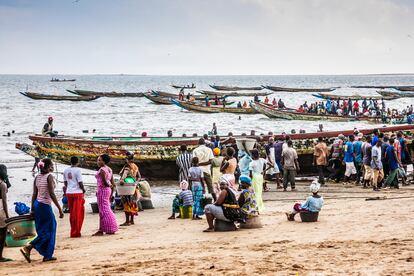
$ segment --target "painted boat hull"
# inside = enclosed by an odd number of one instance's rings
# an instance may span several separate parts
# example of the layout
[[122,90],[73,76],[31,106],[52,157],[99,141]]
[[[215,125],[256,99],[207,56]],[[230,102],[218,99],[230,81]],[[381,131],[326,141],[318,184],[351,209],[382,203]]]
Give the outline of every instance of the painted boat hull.
[[212,88],[216,90],[223,91],[233,91],[250,90],[257,90],[255,91],[261,90],[264,88],[260,86],[249,87],[245,87],[231,86],[226,86],[212,85],[208,85]]
[[99,98],[98,96],[68,96],[50,95],[37,93],[31,92],[21,92],[19,93],[29,98],[37,100],[45,100],[64,101],[90,101],[95,100]]
[[214,96],[223,97],[252,97],[257,95],[258,96],[266,96],[272,94],[271,92],[241,92],[233,91],[229,92],[211,91],[204,90],[200,90],[196,92],[198,92],[204,95],[206,95],[210,97],[216,97]]
[[176,89],[195,89],[196,87],[197,86],[190,87],[192,86],[182,86],[176,85],[172,85],[170,86]]
[[414,97],[414,92],[397,92],[381,90],[378,90],[377,93],[384,96],[385,97],[405,98],[408,97]]
[[84,96],[90,96],[109,97],[143,97],[143,93],[141,92],[130,93],[114,92],[103,92],[84,90],[66,90],[69,92],[73,94]]
[[208,107],[201,105],[182,101],[174,100],[173,98],[172,102],[179,107],[190,111],[206,113],[224,113],[245,114],[254,114],[258,112],[252,108],[248,108],[226,107],[222,107],[214,106]]
[[[155,95],[156,96],[166,97],[171,98],[178,99],[179,97],[179,95],[174,93],[167,92],[155,90],[151,90],[151,94]],[[193,96],[195,100],[204,100],[205,98],[205,96],[201,95],[197,95],[191,94],[192,98]]]
[[389,100],[393,100],[399,98],[398,96],[390,95],[384,95],[380,94],[383,96],[371,96],[351,95],[348,96],[344,95],[339,95],[324,93],[318,93],[316,94],[311,94],[315,97],[323,99],[338,100],[349,100],[347,99],[356,100],[364,100],[364,99],[368,100],[372,99],[373,100],[382,100],[380,99]]
[[331,92],[337,89],[335,88],[290,88],[286,87],[270,86],[262,86],[265,88],[273,91],[280,92]]

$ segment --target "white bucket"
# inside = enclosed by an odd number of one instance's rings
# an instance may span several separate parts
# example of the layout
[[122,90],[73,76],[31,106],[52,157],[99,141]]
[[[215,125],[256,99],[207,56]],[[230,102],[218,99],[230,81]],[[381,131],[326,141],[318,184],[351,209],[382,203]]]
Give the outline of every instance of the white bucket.
[[125,183],[124,185],[120,185],[118,182],[116,185],[116,187],[118,195],[122,196],[125,195],[133,195],[135,193],[136,185],[135,183]]
[[[248,152],[254,149],[254,145],[256,144],[256,140],[255,139],[245,138],[237,138],[236,141],[236,143],[238,150],[246,150],[244,151]],[[244,141],[244,146],[243,144]]]

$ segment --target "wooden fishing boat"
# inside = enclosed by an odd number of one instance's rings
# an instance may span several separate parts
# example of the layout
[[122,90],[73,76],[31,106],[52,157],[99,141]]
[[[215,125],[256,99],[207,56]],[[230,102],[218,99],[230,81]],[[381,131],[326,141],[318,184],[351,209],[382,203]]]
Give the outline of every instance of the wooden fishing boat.
[[[177,99],[179,98],[179,95],[174,93],[167,92],[156,90],[151,90],[151,93],[156,96],[167,97]],[[205,98],[205,96],[204,95],[200,95],[190,94],[195,100],[204,100]],[[187,96],[187,95],[188,94],[184,95]]]
[[182,86],[184,85],[170,85],[174,88],[179,89],[194,89],[197,87],[194,85],[192,86],[188,85]]
[[414,92],[398,92],[382,90],[379,90],[376,92],[384,97],[390,97],[401,98],[410,97],[414,97]]
[[[179,147],[183,144],[187,145],[191,152],[197,146],[199,137],[190,138],[164,137],[76,137],[60,136],[51,138],[38,135],[33,135],[28,138],[32,140],[34,145],[17,143],[16,148],[33,157],[42,158],[48,157],[57,162],[69,165],[70,156],[78,156],[80,160],[80,167],[93,170],[97,169],[96,160],[99,155],[103,153],[108,153],[111,157],[111,161],[109,165],[115,173],[119,172],[125,164],[125,156],[126,152],[133,152],[137,163],[143,176],[147,178],[158,179],[178,179],[178,170],[175,162],[176,158],[179,154]],[[299,160],[301,167],[300,175],[305,175],[316,174],[316,167],[312,165],[313,161],[313,148],[318,137],[324,137],[329,146],[332,138],[342,134],[346,136],[353,134],[354,130],[343,130],[318,133],[291,134],[290,136],[293,141],[294,147],[297,151]],[[407,145],[411,152],[411,156],[414,156],[414,144],[411,142],[414,135],[414,125],[401,125],[389,127],[378,128],[380,132],[387,133],[395,133],[398,131],[403,131],[407,139]],[[229,145],[236,146],[236,138],[257,138],[250,136],[236,136],[230,139]],[[361,129],[362,134],[369,134],[373,133],[374,129]],[[274,136],[276,140],[283,138],[282,133]],[[270,136],[264,136],[262,141],[267,141]],[[222,141],[229,139],[226,137],[222,137]]]
[[367,85],[360,85],[358,86],[351,86],[351,88],[362,88],[379,89],[393,89],[403,91],[414,91],[414,86],[407,86],[391,85],[385,86]]
[[179,107],[190,111],[208,113],[224,113],[245,114],[253,114],[257,113],[254,109],[250,107],[246,108],[230,107],[216,106],[212,106],[208,107],[204,105],[190,102],[181,101],[173,99],[172,102]]
[[49,81],[52,82],[73,82],[77,80],[75,79],[57,79],[53,78]]
[[290,88],[286,87],[268,86],[262,86],[265,88],[273,91],[280,92],[331,92],[337,89],[335,88]]
[[[176,98],[166,97],[154,95],[151,93],[145,93],[144,96],[145,97],[151,101],[157,104],[171,105],[174,103],[170,100],[174,99],[178,99]],[[193,103],[201,104],[205,103],[204,99],[202,100],[197,100],[194,102]],[[216,106],[216,104],[214,100],[210,100],[208,101],[212,104],[210,105]],[[226,102],[226,105],[230,105],[234,104],[234,100],[233,102]]]
[[364,96],[355,94],[353,95],[339,95],[327,93],[319,93],[315,94],[311,94],[314,96],[318,98],[324,99],[337,100],[349,100],[347,99],[356,100],[371,100],[369,99],[376,100],[382,100],[380,99],[389,100],[393,100],[398,98],[400,97],[392,95],[388,95],[376,96]]
[[317,121],[321,120],[338,121],[363,121],[376,122],[381,123],[381,117],[372,117],[362,116],[358,117],[350,116],[342,116],[329,114],[323,115],[322,114],[304,113],[283,109],[277,109],[269,105],[264,104],[260,103],[251,103],[252,108],[253,108],[258,112],[270,118],[275,118],[287,120],[304,120]]
[[214,96],[223,97],[230,97],[228,96],[235,97],[243,97],[262,96],[266,96],[272,94],[271,92],[260,92],[256,91],[244,92],[233,91],[225,92],[217,91],[199,90],[197,92],[210,97],[216,97]]
[[64,101],[90,101],[95,100],[99,98],[98,96],[68,96],[54,95],[50,95],[38,93],[30,92],[20,92],[20,94],[21,94],[32,99],[39,100],[45,100]]
[[260,86],[248,87],[230,86],[208,85],[212,88],[216,90],[223,91],[233,91],[250,90],[257,90],[255,91],[261,90],[264,88]]
[[133,92],[129,93],[123,92],[114,92],[116,91],[110,92],[103,92],[84,90],[80,90],[74,89],[76,90],[65,90],[73,94],[84,96],[90,96],[109,97],[143,97],[143,93],[141,92]]

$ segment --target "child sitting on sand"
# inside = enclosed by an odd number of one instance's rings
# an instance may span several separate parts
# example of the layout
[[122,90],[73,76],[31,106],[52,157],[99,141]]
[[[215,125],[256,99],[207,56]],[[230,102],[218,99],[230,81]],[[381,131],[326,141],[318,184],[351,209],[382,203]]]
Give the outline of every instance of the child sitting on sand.
[[286,214],[288,221],[294,221],[294,218],[296,214],[302,211],[315,212],[319,212],[321,209],[323,205],[323,198],[322,196],[318,194],[318,192],[320,188],[320,185],[315,179],[310,186],[310,191],[313,195],[308,197],[305,202],[301,203],[296,203],[293,208],[293,212],[287,212]]
[[[189,185],[187,181],[183,180],[180,184],[181,192],[174,198],[172,206],[172,215],[167,219],[175,219],[175,213],[180,213],[180,206],[193,206],[193,197],[192,193],[188,188]],[[181,218],[180,214],[177,218]]]

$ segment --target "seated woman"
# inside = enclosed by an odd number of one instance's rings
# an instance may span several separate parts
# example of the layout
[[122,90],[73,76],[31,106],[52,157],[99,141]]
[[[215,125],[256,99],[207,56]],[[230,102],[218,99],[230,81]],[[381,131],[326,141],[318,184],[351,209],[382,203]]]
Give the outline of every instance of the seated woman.
[[313,212],[320,212],[321,209],[323,205],[323,198],[322,196],[318,194],[318,192],[320,188],[320,185],[315,179],[310,186],[310,191],[313,195],[308,197],[305,202],[301,203],[296,203],[293,208],[293,212],[287,212],[286,214],[288,221],[294,221],[294,218],[296,214],[302,211]]
[[[172,206],[172,215],[167,219],[175,219],[175,213],[180,213],[180,207],[183,206],[193,206],[193,197],[192,192],[188,189],[189,185],[187,181],[183,180],[180,184],[181,192],[174,198]],[[181,218],[180,214],[177,218]]]
[[220,181],[220,193],[215,203],[213,204],[208,204],[205,208],[205,212],[208,224],[208,228],[203,231],[206,232],[214,232],[214,219],[216,219],[228,222],[237,221],[241,220],[243,218],[243,214],[238,204],[238,202],[234,193],[229,187],[229,184],[227,180],[222,178]]
[[242,190],[238,200],[238,204],[240,207],[243,214],[242,222],[246,222],[249,219],[258,216],[258,208],[256,202],[255,195],[254,191],[252,187],[252,181],[250,177],[245,175],[241,175],[239,179]]

